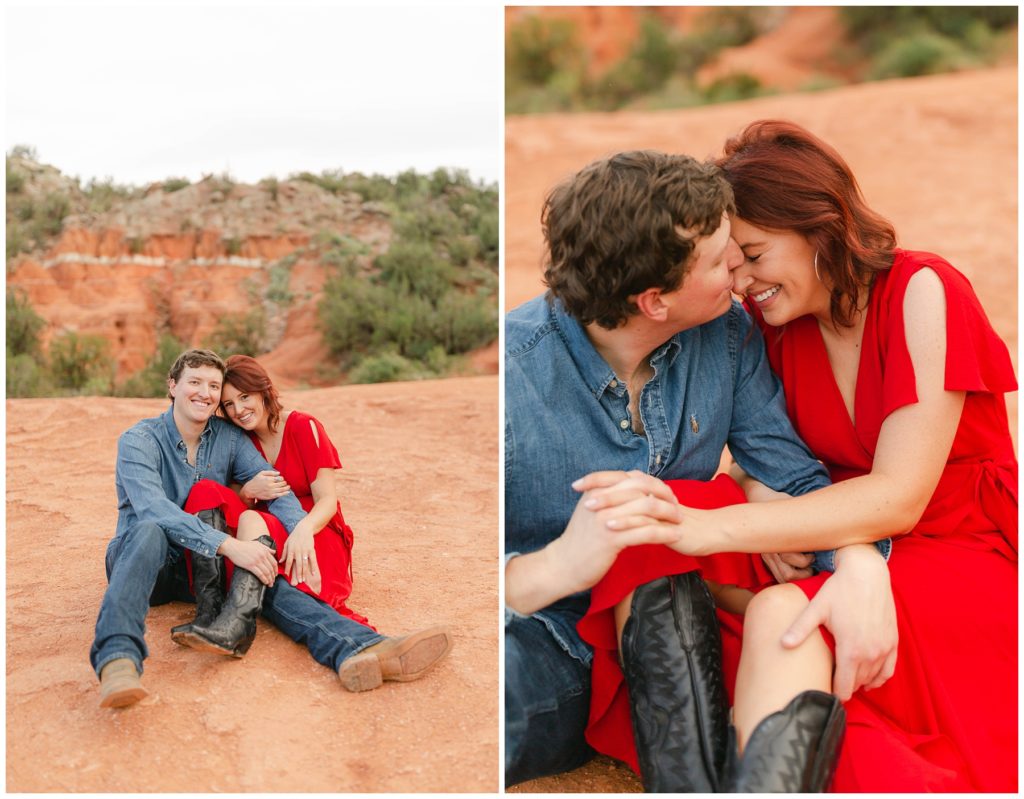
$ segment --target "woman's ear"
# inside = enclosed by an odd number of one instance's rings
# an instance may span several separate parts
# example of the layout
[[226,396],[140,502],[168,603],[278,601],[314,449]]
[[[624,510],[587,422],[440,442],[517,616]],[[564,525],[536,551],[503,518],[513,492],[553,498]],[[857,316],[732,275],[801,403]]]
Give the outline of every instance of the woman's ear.
[[668,306],[663,298],[663,291],[657,287],[652,287],[636,295],[632,298],[640,314],[653,321],[662,322],[666,320],[668,312]]

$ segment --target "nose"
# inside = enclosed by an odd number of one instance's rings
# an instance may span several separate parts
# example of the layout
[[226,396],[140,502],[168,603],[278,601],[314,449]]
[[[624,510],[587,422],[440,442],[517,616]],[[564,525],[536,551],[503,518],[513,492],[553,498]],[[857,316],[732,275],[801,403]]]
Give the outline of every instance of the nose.
[[733,292],[742,296],[753,281],[753,277],[746,265],[746,260],[739,246],[734,239],[730,238],[726,256],[733,283],[732,288]]

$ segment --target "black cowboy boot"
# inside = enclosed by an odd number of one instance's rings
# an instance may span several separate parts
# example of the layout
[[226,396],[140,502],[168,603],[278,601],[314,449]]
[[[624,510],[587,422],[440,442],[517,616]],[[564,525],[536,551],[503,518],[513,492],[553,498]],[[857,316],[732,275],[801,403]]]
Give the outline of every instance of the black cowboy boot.
[[837,698],[831,694],[810,689],[798,695],[782,710],[769,715],[758,724],[751,736],[737,764],[729,791],[739,793],[814,793],[827,791],[833,775],[845,730],[845,710]]
[[[266,586],[258,577],[248,570],[236,567],[233,573],[231,586],[222,610],[215,620],[206,627],[194,623],[191,631],[183,634],[181,643],[194,649],[207,652],[242,657],[249,649],[254,639],[256,630],[256,618],[261,608]],[[275,544],[269,536],[265,535],[255,539],[277,554]]]
[[622,635],[622,654],[631,707],[634,735],[644,789],[648,792],[718,792],[724,780],[728,737],[728,711],[722,671],[721,637],[712,596],[697,571],[658,579],[635,589],[630,614]]
[[[184,645],[183,635],[192,631],[192,625],[207,626],[213,622],[221,611],[225,597],[223,560],[221,556],[208,557],[192,552],[192,567],[193,591],[196,601],[196,610],[195,617],[191,623],[179,625],[171,628],[171,638],[178,643]],[[199,519],[219,531],[227,533],[227,527],[223,512],[218,507],[196,513]]]

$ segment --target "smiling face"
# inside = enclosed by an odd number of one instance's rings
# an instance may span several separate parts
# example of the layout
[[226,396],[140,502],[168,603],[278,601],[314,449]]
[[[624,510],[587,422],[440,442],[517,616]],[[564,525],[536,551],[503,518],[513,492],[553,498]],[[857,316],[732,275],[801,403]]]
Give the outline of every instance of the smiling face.
[[732,270],[733,292],[750,299],[757,305],[768,325],[779,326],[807,314],[828,319],[830,312],[830,293],[815,273],[815,249],[802,235],[790,231],[768,230],[757,227],[737,217],[732,217],[732,236],[742,253],[742,259]]
[[732,279],[729,271],[741,262],[741,253],[730,235],[730,219],[723,213],[722,223],[716,231],[710,235],[699,239],[691,256],[691,265],[678,289],[664,294],[663,298],[673,300],[673,321],[678,330],[683,330],[703,324],[724,314],[730,308]]
[[228,419],[238,426],[248,431],[252,431],[267,424],[267,416],[266,407],[260,392],[244,393],[228,382],[223,388],[222,401],[222,406]]
[[176,420],[189,424],[200,426],[204,425],[217,409],[221,397],[223,376],[219,369],[209,366],[190,367],[186,366],[177,381],[172,379],[168,381],[169,392],[173,399],[174,413]]

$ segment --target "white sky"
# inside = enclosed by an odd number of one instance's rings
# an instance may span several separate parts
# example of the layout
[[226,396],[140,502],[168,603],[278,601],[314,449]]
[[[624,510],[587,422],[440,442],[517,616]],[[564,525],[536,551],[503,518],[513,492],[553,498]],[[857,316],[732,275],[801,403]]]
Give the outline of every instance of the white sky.
[[34,145],[41,160],[82,179],[112,177],[118,183],[142,184],[176,175],[195,180],[205,174],[227,172],[244,183],[300,171],[344,170],[393,175],[406,168],[428,171],[440,166],[466,168],[474,178],[497,181],[500,169],[503,82],[501,6],[492,3],[433,6],[322,4],[148,3],[116,6],[95,4],[57,5],[5,3],[5,151],[17,144]]

